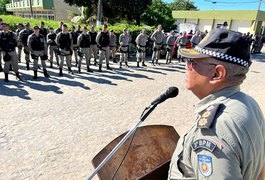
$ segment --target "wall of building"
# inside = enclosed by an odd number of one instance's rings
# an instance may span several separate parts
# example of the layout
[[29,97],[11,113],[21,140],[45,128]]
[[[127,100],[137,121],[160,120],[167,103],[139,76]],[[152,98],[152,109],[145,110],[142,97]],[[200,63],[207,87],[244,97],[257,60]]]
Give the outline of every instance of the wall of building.
[[[41,18],[54,20],[61,21],[69,20],[68,18],[69,14],[75,13],[76,14],[80,15],[80,12],[77,6],[71,6],[63,1],[64,0],[32,0],[32,4],[33,16],[35,18]],[[27,18],[31,17],[29,1],[27,0],[19,0],[15,1],[11,1],[10,3],[6,4],[7,11],[12,12],[13,12],[14,15]]]
[[63,1],[64,0],[54,0],[54,4],[55,16],[55,20],[60,21],[69,20],[68,18],[69,14],[73,13],[78,14],[80,14],[80,12],[78,8],[79,7],[73,6],[71,6]]
[[[226,20],[228,23],[228,27],[229,29],[245,33],[249,32],[255,34],[260,32],[265,33],[265,29],[264,25],[265,19],[265,12],[263,11],[249,10],[240,10],[242,11],[237,10],[233,11],[229,10],[225,11],[172,11],[173,17],[177,19],[177,24],[183,22],[189,22],[194,23],[196,22],[198,30],[204,31],[206,30],[208,31],[212,29],[212,28],[216,28],[218,25],[223,24]],[[196,17],[197,19],[193,18]]]

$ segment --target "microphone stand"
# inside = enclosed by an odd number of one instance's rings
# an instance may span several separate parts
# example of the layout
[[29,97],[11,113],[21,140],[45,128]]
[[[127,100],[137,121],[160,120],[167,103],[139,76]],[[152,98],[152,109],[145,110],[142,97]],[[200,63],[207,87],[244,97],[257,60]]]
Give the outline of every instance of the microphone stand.
[[146,107],[141,116],[140,119],[130,130],[122,139],[113,149],[105,158],[96,168],[92,174],[87,178],[87,180],[91,180],[98,172],[107,162],[114,154],[125,142],[137,129],[140,125],[149,115],[156,107],[159,104],[157,103],[153,104],[149,105],[151,106]]

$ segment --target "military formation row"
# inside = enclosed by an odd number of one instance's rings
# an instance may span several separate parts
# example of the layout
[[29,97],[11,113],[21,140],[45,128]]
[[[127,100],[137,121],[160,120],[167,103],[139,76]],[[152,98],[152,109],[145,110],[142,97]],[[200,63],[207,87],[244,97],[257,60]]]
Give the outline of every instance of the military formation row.
[[[94,72],[89,68],[91,58],[94,57],[94,65],[99,64],[99,72],[101,72],[103,60],[105,59],[107,69],[111,70],[109,63],[110,56],[116,64],[116,36],[113,30],[108,31],[108,27],[105,23],[99,32],[94,31],[94,26],[91,26],[89,32],[85,26],[76,30],[74,26],[71,27],[71,31],[69,32],[66,25],[62,21],[58,29],[54,30],[53,28],[46,29],[42,21],[40,26],[34,26],[32,30],[28,21],[25,26],[21,23],[16,24],[18,28],[15,33],[11,31],[8,24],[0,21],[0,41],[0,72],[4,70],[5,76],[5,81],[8,82],[8,74],[11,68],[16,74],[17,79],[22,80],[18,71],[18,63],[21,62],[21,55],[23,51],[25,53],[26,69],[29,70],[30,56],[33,61],[33,70],[34,72],[33,79],[38,79],[38,61],[40,58],[45,78],[46,77],[50,77],[47,71],[46,62],[49,58],[51,69],[53,66],[53,59],[55,55],[56,62],[59,68],[59,76],[63,76],[63,69],[64,61],[65,59],[69,73],[73,73],[71,66],[72,55],[74,55],[78,72],[81,73],[81,67],[82,59],[86,59],[87,72]],[[119,65],[121,69],[124,61],[127,67],[128,65],[128,57],[131,38],[126,27],[118,39],[120,55]],[[139,67],[141,62],[142,66],[146,66],[145,63],[146,48],[149,37],[146,33],[146,29],[144,29],[137,37],[135,41],[137,46],[137,67]],[[165,36],[162,31],[162,27],[160,24],[151,37],[153,41],[153,50],[152,61],[153,65],[158,64],[158,61]],[[167,38],[167,56],[166,54],[167,63],[171,62],[174,45],[174,34],[172,33]],[[5,63],[4,65],[4,69],[2,69],[2,56]],[[97,54],[99,54],[99,60],[97,63]]]

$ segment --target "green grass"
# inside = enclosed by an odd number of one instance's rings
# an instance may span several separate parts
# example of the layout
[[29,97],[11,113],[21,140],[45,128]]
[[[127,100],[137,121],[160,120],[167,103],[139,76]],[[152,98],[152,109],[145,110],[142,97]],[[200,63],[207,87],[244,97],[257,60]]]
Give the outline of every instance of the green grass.
[[[2,18],[4,22],[8,23],[9,24],[11,29],[14,30],[16,29],[16,24],[18,23],[22,23],[29,22],[31,26],[32,27],[36,25],[38,25],[39,26],[41,21],[43,21],[44,22],[46,27],[51,27],[55,29],[57,29],[59,25],[60,21],[47,20],[43,19],[39,19],[23,18],[11,15],[0,15],[0,18]],[[117,37],[122,33],[124,28],[127,28],[130,32],[134,40],[136,37],[142,29],[146,27],[148,34],[152,32],[150,31],[153,31],[154,27],[147,27],[145,25],[139,26],[128,24],[122,23],[120,24],[112,25],[108,25],[108,29],[111,30],[112,28],[117,36]],[[72,24],[70,23],[66,23],[69,29],[71,29],[70,28]],[[81,24],[82,28],[83,26],[87,26],[88,30],[90,28],[88,25],[82,24]],[[98,30],[100,28],[102,28],[102,26],[95,27],[95,29],[96,30]],[[77,29],[77,24],[74,24],[76,27]]]

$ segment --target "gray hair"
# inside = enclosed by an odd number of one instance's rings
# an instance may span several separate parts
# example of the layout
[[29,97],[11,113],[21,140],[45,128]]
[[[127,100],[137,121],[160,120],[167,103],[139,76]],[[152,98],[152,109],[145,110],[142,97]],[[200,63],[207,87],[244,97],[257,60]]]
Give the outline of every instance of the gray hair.
[[231,63],[218,60],[218,59],[211,58],[211,61],[216,64],[223,65],[225,68],[227,72],[226,77],[226,83],[227,81],[228,85],[233,86],[242,84],[243,82],[246,78],[246,74],[248,73],[249,69],[249,67],[246,67]]

